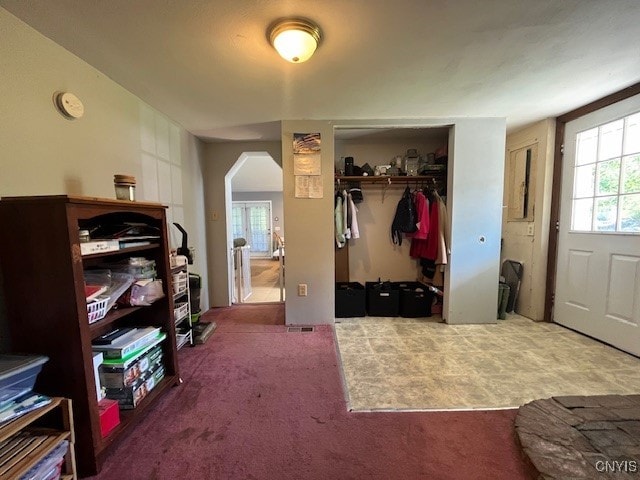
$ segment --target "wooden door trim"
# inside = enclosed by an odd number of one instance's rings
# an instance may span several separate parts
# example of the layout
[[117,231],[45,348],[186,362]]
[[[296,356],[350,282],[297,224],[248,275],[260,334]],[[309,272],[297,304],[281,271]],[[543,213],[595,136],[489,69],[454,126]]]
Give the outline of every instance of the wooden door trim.
[[549,322],[553,321],[553,302],[555,293],[558,234],[557,226],[559,221],[560,202],[563,156],[563,147],[565,128],[567,123],[588,114],[636,95],[640,94],[640,82],[626,88],[556,117],[556,122],[552,189],[547,266],[546,291],[545,296],[544,321]]

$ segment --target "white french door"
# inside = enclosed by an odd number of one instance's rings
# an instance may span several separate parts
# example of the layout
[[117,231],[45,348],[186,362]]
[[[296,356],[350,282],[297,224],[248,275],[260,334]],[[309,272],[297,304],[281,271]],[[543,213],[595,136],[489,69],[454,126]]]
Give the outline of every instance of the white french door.
[[554,317],[556,322],[601,340],[635,355],[640,354],[640,97],[636,96],[566,123],[565,134]]
[[250,246],[252,257],[271,257],[273,252],[272,249],[272,239],[271,234],[272,228],[271,201],[232,201],[232,224],[233,238],[245,238]]

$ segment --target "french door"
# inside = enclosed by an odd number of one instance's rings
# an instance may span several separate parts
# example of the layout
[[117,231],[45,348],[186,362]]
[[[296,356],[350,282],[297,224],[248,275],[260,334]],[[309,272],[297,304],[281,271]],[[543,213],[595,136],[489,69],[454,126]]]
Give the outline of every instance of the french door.
[[640,355],[640,96],[635,96],[579,118],[566,124],[564,147],[563,170],[554,317],[556,322],[601,340],[635,355]]
[[271,201],[232,201],[232,224],[233,238],[245,238],[248,244],[251,248],[251,257],[271,257],[273,252],[272,249],[272,239],[271,234],[272,228]]

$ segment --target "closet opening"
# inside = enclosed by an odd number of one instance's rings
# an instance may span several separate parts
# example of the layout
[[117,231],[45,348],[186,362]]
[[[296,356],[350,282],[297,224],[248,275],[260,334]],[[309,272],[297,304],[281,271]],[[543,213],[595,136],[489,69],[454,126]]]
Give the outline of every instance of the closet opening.
[[[350,284],[359,284],[364,287],[384,289],[391,285],[413,290],[402,314],[414,317],[429,316],[428,321],[442,321],[446,303],[447,261],[448,213],[446,209],[449,173],[452,160],[448,155],[449,139],[452,126],[397,128],[335,128],[335,192],[334,213],[336,224],[335,261],[336,299],[336,322],[355,313],[364,313],[368,316],[401,317],[400,306],[387,309],[388,303],[395,304],[396,291],[381,292],[377,303],[365,289],[352,289]],[[428,203],[421,203],[422,222],[418,222],[421,229],[417,239],[413,240],[406,233],[392,235],[392,227],[401,198],[407,194],[414,200],[418,195]],[[365,307],[338,315],[345,294],[347,303],[364,298]],[[428,226],[429,216],[443,221],[436,220],[437,225]],[[424,296],[428,297],[429,309],[424,309]],[[415,246],[425,241],[422,251]],[[412,302],[415,294],[418,303]]]

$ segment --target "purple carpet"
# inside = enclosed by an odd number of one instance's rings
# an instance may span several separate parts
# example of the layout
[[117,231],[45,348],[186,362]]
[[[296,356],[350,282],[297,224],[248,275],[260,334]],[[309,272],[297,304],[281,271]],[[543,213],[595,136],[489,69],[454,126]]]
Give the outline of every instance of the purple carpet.
[[462,412],[350,413],[346,409],[332,329],[329,325],[317,327],[314,333],[288,333],[282,323],[284,313],[282,305],[252,305],[213,310],[203,318],[217,322],[218,328],[206,344],[184,349],[179,354],[183,384],[172,389],[158,401],[148,414],[111,453],[97,479],[408,479],[513,479],[530,478],[516,442],[513,425],[517,410]]

